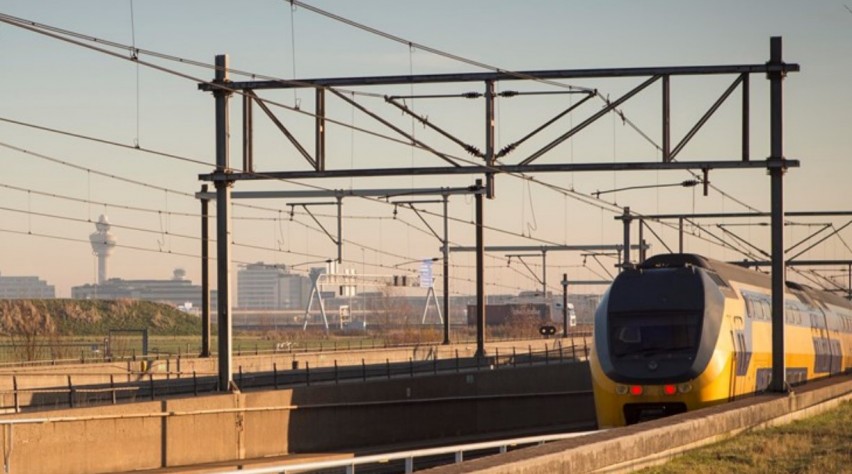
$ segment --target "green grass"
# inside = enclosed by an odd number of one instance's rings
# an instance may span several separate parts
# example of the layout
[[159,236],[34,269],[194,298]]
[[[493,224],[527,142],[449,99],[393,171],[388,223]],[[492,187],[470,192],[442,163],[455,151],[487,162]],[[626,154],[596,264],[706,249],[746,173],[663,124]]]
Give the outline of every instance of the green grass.
[[844,402],[839,407],[817,416],[778,427],[746,433],[725,441],[693,451],[666,464],[638,471],[644,474],[669,474],[686,472],[700,474],[743,473],[791,473],[816,474],[852,473],[852,402]]

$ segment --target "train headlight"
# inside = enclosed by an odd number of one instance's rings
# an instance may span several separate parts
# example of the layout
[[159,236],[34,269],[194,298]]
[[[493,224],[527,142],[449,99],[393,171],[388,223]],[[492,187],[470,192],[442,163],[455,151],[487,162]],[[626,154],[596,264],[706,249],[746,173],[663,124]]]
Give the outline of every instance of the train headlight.
[[616,385],[616,386],[615,390],[618,395],[627,395],[629,391],[628,387],[624,385]]
[[678,384],[677,388],[678,392],[683,393],[689,393],[692,389],[692,385],[689,383],[680,383],[682,384]]

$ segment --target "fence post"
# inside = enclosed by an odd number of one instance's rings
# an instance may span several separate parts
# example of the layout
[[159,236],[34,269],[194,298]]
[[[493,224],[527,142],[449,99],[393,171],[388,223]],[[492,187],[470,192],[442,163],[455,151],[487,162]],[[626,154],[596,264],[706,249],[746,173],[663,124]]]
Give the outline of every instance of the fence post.
[[517,358],[516,353],[516,349],[513,345],[512,350],[512,363],[513,367],[516,367],[517,365]]
[[278,387],[278,383],[277,378],[278,374],[277,369],[277,363],[273,362],[273,381],[274,387],[277,391]]
[[588,347],[586,339],[586,337],[584,334],[583,338],[584,348],[584,353],[587,360],[588,358]]
[[338,362],[335,358],[334,363],[334,378],[335,384],[338,384],[339,383]]
[[198,396],[198,392],[197,379],[196,372],[194,369],[192,373],[193,381],[193,391],[195,396]]
[[532,350],[531,345],[528,345],[528,355],[529,361],[528,359],[529,365],[532,365]]
[[437,368],[438,362],[437,358],[437,354],[436,352],[432,359],[433,361],[433,374],[436,375],[437,375]]
[[547,345],[545,345],[545,365],[548,365],[549,363],[549,351],[547,347]]
[[112,402],[113,405],[117,404],[117,396],[115,388],[114,380],[114,376],[110,373],[110,386],[111,390]]
[[310,368],[309,361],[307,360],[305,361],[306,381],[306,385],[309,386],[310,386]]
[[413,358],[410,357],[409,360],[410,377],[414,377],[414,373]]
[[560,363],[564,363],[563,347],[560,343],[559,352],[559,359]]
[[68,375],[67,377],[68,391],[68,395],[69,407],[72,408],[74,407],[74,401],[73,392],[74,392],[71,375]]
[[391,378],[390,365],[389,359],[386,359],[386,363],[387,377],[389,379]]
[[495,353],[494,366],[498,368],[499,368],[499,348],[495,348]]
[[238,375],[239,385],[241,389],[243,386],[243,372],[242,367],[240,364],[238,367]]
[[365,360],[363,357],[361,361],[362,363],[362,380],[365,381],[366,381],[366,367]]
[[153,373],[149,373],[149,380],[150,394],[151,400],[155,400],[155,393],[153,377]]
[[460,370],[460,365],[458,349],[456,349],[455,352],[455,364],[456,372],[458,373]]
[[16,375],[13,375],[13,381],[14,399],[14,403],[15,411],[16,413],[20,412],[20,405],[19,400],[18,385]]

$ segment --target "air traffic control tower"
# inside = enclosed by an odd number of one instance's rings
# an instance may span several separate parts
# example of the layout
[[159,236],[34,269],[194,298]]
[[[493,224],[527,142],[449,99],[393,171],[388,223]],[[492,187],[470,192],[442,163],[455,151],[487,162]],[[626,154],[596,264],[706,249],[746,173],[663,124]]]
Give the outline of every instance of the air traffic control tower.
[[109,256],[116,244],[114,237],[109,233],[110,225],[105,215],[100,215],[97,223],[95,224],[97,231],[89,235],[90,240],[93,252],[98,257],[98,277],[97,284],[101,285],[105,283],[107,279],[107,260]]

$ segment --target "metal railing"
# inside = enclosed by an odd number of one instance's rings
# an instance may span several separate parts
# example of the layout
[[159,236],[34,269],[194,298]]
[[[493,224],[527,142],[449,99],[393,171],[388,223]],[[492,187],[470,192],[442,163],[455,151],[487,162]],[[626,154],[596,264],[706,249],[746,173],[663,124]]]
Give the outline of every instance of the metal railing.
[[219,471],[223,474],[267,474],[301,472],[306,472],[325,469],[344,468],[347,474],[355,474],[357,466],[361,466],[403,460],[406,474],[414,472],[414,459],[419,458],[452,454],[454,463],[458,463],[464,461],[464,453],[472,451],[496,449],[501,453],[507,452],[510,447],[516,447],[524,445],[538,444],[589,435],[601,431],[587,431],[585,432],[565,433],[517,438],[510,439],[413,450],[355,457],[343,459],[293,464],[286,464],[250,469]]
[[[280,388],[400,378],[489,370],[499,370],[514,367],[568,363],[587,359],[589,350],[585,340],[582,345],[562,346],[562,340],[556,339],[554,346],[541,350],[533,350],[532,346],[501,351],[496,347],[490,356],[482,357],[462,357],[457,349],[453,357],[438,359],[436,353],[428,360],[389,361],[368,363],[362,358],[360,364],[340,366],[335,358],[333,365],[314,368],[306,360],[301,368],[295,360],[289,367],[280,369],[275,362],[271,370],[244,373],[240,364],[233,380],[242,389]],[[116,404],[121,401],[153,400],[174,395],[203,394],[218,390],[218,378],[215,374],[166,370],[162,372],[142,372],[123,374],[103,374],[109,382],[97,383],[75,384],[71,374],[64,375],[67,383],[63,386],[27,388],[20,386],[18,375],[12,375],[12,390],[0,390],[0,395],[11,395],[14,411],[19,412],[24,407],[76,407],[109,404]],[[27,395],[30,403],[21,403],[22,395]],[[53,378],[57,374],[44,374]],[[124,377],[127,381],[116,381]],[[89,377],[95,374],[84,374]]]
[[[109,351],[105,342],[100,338],[68,342],[42,342],[31,344],[0,343],[0,369],[21,367],[44,366],[147,360],[155,360],[194,357],[201,352],[201,348],[186,344],[183,350],[179,347],[168,350],[160,350],[155,346],[145,355],[135,347]],[[372,337],[367,339],[300,342],[296,341],[286,341],[276,344],[269,348],[261,348],[261,344],[235,344],[233,351],[235,356],[290,354],[318,352],[334,352],[364,350],[403,348],[436,344],[441,344],[437,341],[427,341],[392,343],[381,337]],[[474,344],[476,340],[463,334],[457,334],[457,340],[452,344]],[[488,342],[510,342],[530,339],[531,338],[491,337]],[[570,338],[584,339],[590,336],[589,332],[574,332]],[[33,352],[31,360],[9,361],[20,357],[24,352]],[[211,356],[217,356],[214,351]]]

